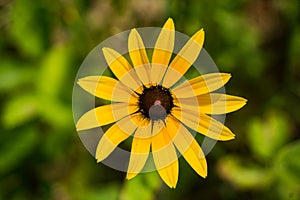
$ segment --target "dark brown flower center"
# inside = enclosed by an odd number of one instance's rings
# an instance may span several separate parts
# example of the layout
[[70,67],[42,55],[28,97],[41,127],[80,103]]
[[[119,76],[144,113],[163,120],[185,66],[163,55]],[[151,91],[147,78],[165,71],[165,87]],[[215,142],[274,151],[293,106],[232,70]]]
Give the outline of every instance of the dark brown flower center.
[[160,85],[155,85],[157,86],[144,87],[142,94],[139,95],[139,110],[144,116],[145,117],[154,120],[164,120],[168,113],[169,115],[174,104],[173,103],[173,98],[169,90]]

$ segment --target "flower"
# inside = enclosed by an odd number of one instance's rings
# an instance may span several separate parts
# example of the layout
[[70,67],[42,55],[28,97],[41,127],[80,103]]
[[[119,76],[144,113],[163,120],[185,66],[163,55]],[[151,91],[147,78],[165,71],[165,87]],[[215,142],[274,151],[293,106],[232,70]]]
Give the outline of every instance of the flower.
[[132,29],[128,37],[128,46],[129,54],[133,67],[126,58],[113,49],[106,47],[102,49],[107,64],[117,79],[105,76],[90,76],[79,79],[78,83],[82,88],[96,97],[111,101],[111,103],[97,107],[85,113],[78,121],[76,125],[78,131],[84,130],[106,125],[112,124],[99,141],[96,151],[96,158],[99,163],[109,156],[112,151],[123,141],[133,135],[130,158],[126,178],[130,179],[136,176],[143,169],[151,150],[156,168],[163,181],[171,188],[175,188],[177,183],[179,169],[176,148],[193,169],[201,176],[205,178],[207,174],[207,164],[203,151],[189,130],[190,129],[216,140],[230,140],[234,138],[234,134],[224,125],[210,116],[212,114],[225,114],[239,109],[246,104],[246,100],[240,97],[212,92],[224,86],[230,78],[231,74],[223,73],[209,73],[183,82],[179,81],[196,60],[202,48],[204,40],[204,32],[202,28],[192,36],[173,59],[171,59],[175,41],[175,32],[173,20],[169,18],[164,25],[156,41],[150,63],[143,41],[136,29]]

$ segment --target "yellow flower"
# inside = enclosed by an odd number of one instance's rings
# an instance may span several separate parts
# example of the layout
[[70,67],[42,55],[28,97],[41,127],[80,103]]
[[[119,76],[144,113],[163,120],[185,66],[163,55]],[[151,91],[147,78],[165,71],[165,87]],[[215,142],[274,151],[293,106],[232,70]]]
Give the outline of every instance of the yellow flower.
[[210,114],[223,114],[237,110],[246,105],[246,100],[240,97],[212,92],[224,86],[231,76],[226,73],[209,73],[183,82],[179,81],[196,60],[202,48],[204,40],[204,30],[200,30],[191,37],[175,57],[171,60],[175,39],[175,33],[173,19],[168,19],[161,30],[154,47],[152,57],[150,62],[142,39],[136,29],[131,30],[128,39],[128,46],[129,54],[133,67],[126,58],[111,48],[103,48],[103,54],[110,69],[117,79],[105,76],[90,76],[79,79],[78,83],[82,88],[96,97],[111,101],[112,103],[95,108],[85,113],[78,121],[76,125],[78,131],[97,127],[112,124],[99,141],[96,152],[96,158],[99,163],[109,156],[112,151],[123,141],[129,137],[133,136],[130,158],[126,178],[131,179],[141,172],[147,160],[151,148],[151,150],[156,168],[163,181],[171,188],[175,188],[178,180],[178,164],[177,149],[194,170],[201,176],[205,178],[207,174],[207,165],[204,153],[188,128],[216,140],[230,140],[234,138],[234,134],[220,122],[212,118]]

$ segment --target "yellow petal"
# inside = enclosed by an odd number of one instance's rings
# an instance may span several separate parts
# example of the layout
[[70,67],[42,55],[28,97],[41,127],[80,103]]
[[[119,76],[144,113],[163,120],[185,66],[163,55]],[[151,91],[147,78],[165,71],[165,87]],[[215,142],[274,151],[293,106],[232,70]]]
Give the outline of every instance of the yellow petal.
[[134,90],[139,87],[141,86],[141,84],[135,72],[129,62],[120,54],[116,51],[110,48],[103,48],[102,51],[107,63],[114,74],[121,82],[130,88]]
[[98,107],[91,110],[85,113],[78,121],[76,125],[77,131],[79,131],[93,128],[109,124],[114,122],[128,115],[137,111],[138,107],[137,106],[133,106],[126,103],[117,103],[113,104],[110,104]]
[[128,40],[128,46],[129,54],[136,71],[137,75],[144,85],[150,83],[150,65],[146,52],[142,39],[136,29],[132,29],[129,35]]
[[163,83],[166,87],[170,87],[174,84],[181,78],[194,62],[197,58],[199,55],[203,45],[204,41],[204,33],[203,29],[201,29],[193,35],[190,39],[184,46],[170,64],[169,68],[173,69],[178,72],[180,72],[175,76],[174,77],[174,73],[168,69],[164,78]]
[[175,106],[172,110],[172,115],[178,119],[180,121],[190,128],[204,135],[213,139],[218,140],[224,141],[234,139],[234,135],[230,130],[230,129],[225,126],[221,123],[211,117],[208,116],[195,110],[184,110],[180,108],[176,107]]
[[225,85],[229,80],[231,76],[230,74],[226,73],[209,73],[211,74],[206,74],[184,82],[172,90],[178,99],[179,98],[184,98],[189,97],[196,96],[208,93],[218,89]]
[[135,177],[143,168],[147,160],[149,154],[151,142],[151,122],[150,124],[148,119],[147,121],[147,125],[142,127],[138,127],[134,135],[132,143],[130,158],[127,173],[126,179],[131,179]]
[[120,82],[112,78],[104,76],[90,76],[79,79],[78,83],[83,89],[97,97],[108,100],[112,101],[121,102],[129,102],[129,99],[133,96],[137,96],[130,89]]
[[155,83],[159,84],[162,79],[166,69],[170,61],[172,54],[174,46],[175,36],[175,30],[173,21],[170,17],[162,28],[154,47],[154,49],[152,57],[151,78],[153,83]]
[[134,130],[135,127],[141,127],[146,126],[146,124],[143,115],[140,113],[134,113],[125,117],[121,120],[117,122],[116,122],[121,130],[126,133],[129,134],[131,134]]
[[152,63],[151,68],[151,82],[154,84],[161,84],[161,82],[165,73],[166,69],[167,71],[167,66],[165,65],[154,63]]
[[130,136],[130,134],[128,134],[122,131],[116,123],[109,128],[101,138],[98,144],[96,151],[96,156],[97,162],[100,162],[109,156],[109,155],[117,146],[119,144]]
[[181,107],[184,109],[188,109],[193,110],[198,109],[199,111],[200,112],[208,114],[223,114],[232,112],[237,110],[244,106],[246,104],[247,100],[241,97],[234,96],[230,95],[214,93],[210,93],[208,94],[204,94],[196,97],[194,97],[198,99],[196,104],[193,100],[193,97],[189,98],[178,99],[179,102],[180,100]]
[[[175,188],[178,180],[178,160],[177,156],[176,151],[169,135],[166,128],[164,127],[162,128],[160,132],[152,137],[152,150],[154,162],[158,172],[161,177],[166,184],[171,188]],[[161,123],[163,122],[156,122],[155,121],[154,126],[159,126],[159,124],[157,123]]]
[[185,159],[194,170],[201,176],[205,178],[207,175],[207,165],[205,157],[203,152],[201,148],[197,142],[188,130],[177,120],[172,117],[168,117],[166,122],[169,134],[170,134],[176,147],[183,156]]
[[[178,71],[170,67],[169,66],[166,70],[165,74],[164,74],[163,78],[161,85],[165,87],[166,88],[171,88],[172,85],[177,82],[177,80],[181,78],[182,77],[184,76]],[[174,83],[173,82],[174,79],[177,79]]]

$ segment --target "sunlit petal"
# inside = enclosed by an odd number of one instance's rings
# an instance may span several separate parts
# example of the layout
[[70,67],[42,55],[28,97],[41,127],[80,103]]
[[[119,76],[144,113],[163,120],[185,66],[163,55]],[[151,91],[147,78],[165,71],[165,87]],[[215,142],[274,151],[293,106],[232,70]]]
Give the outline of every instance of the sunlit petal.
[[129,35],[128,40],[128,48],[130,57],[135,68],[135,70],[139,78],[142,82],[145,85],[149,83],[150,83],[150,63],[147,56],[143,41],[136,29],[132,29]]
[[151,142],[151,125],[150,121],[145,119],[145,124],[148,124],[147,125],[140,127],[138,127],[135,133],[133,138],[130,157],[129,164],[126,177],[127,179],[131,179],[133,178],[141,171],[145,164],[147,160],[149,154]]
[[[208,93],[210,94],[206,94],[195,97],[178,99],[180,102],[182,109],[188,109],[193,110],[198,109],[199,111],[200,112],[208,114],[223,114],[232,112],[237,110],[244,106],[246,104],[247,100],[241,97],[234,96],[230,95],[214,93]],[[194,100],[195,98],[197,99],[197,103],[196,104]]]
[[[169,187],[174,188],[175,188],[178,180],[178,160],[175,148],[169,135],[166,128],[164,127],[160,132],[152,137],[152,150],[154,162],[159,174],[163,180]],[[157,122],[153,124],[155,125],[153,126],[158,126],[160,125],[156,123],[163,123],[161,122]]]
[[234,139],[234,134],[225,126],[221,123],[211,117],[210,117],[205,114],[197,112],[199,111],[184,110],[180,108],[176,107],[175,106],[172,110],[172,115],[176,117],[176,118],[187,126],[196,131],[204,135],[213,139],[218,140],[224,141]]
[[209,73],[211,74],[206,74],[192,79],[184,82],[173,89],[172,92],[174,92],[177,98],[183,98],[201,95],[204,94],[214,91],[220,88],[226,84],[229,80],[231,76],[230,74],[226,73]]
[[180,73],[176,74],[175,72],[175,74],[171,71],[167,70],[166,74],[163,81],[163,85],[169,87],[170,87],[174,84],[181,78],[194,62],[197,58],[199,55],[203,45],[204,41],[204,33],[203,29],[201,29],[193,35],[190,39],[183,47],[177,55],[172,61],[170,64],[169,68],[170,68]]
[[128,115],[137,111],[139,107],[131,105],[127,103],[116,103],[114,104],[110,104],[98,107],[91,110],[85,113],[78,121],[76,125],[77,130],[79,131],[93,128],[109,124],[114,122]]
[[201,176],[205,178],[207,175],[207,165],[205,157],[203,152],[201,148],[197,142],[188,130],[177,120],[172,117],[168,117],[166,121],[166,126],[170,135],[171,136],[176,147],[193,169]]
[[134,90],[140,86],[141,84],[135,72],[130,64],[125,57],[124,57],[116,51],[114,49],[108,48],[103,48],[102,51],[107,63],[114,74],[121,82],[130,88]]
[[146,125],[143,120],[144,118],[141,113],[133,113],[123,118],[127,120],[121,120],[116,122],[121,130],[124,132],[128,133],[126,134],[131,134],[135,128],[136,127],[142,127]]
[[151,78],[152,82],[155,83],[159,83],[162,79],[166,69],[170,61],[172,54],[174,46],[175,38],[175,30],[173,21],[170,17],[166,22],[161,30],[161,31],[155,44],[153,53],[152,57]]
[[96,151],[96,156],[97,162],[100,162],[109,156],[109,155],[117,146],[119,144],[130,136],[130,134],[128,134],[122,131],[116,123],[109,128],[101,138],[98,144]]
[[97,97],[108,100],[112,101],[121,102],[128,102],[129,100],[132,96],[136,96],[137,95],[133,92],[126,86],[117,80],[109,77],[103,76],[90,76],[79,79],[78,83],[83,89]]

